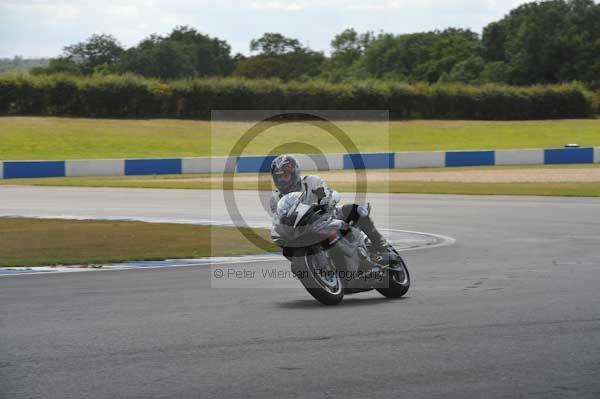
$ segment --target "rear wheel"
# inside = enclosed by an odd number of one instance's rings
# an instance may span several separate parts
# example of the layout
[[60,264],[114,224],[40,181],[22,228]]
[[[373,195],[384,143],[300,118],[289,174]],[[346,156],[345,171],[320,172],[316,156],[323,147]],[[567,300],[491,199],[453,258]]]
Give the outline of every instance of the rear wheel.
[[301,282],[307,291],[317,300],[323,304],[328,305],[337,305],[342,301],[344,294],[343,280],[339,276],[326,253],[322,251],[313,251],[309,249],[295,251],[292,261],[292,271]]
[[377,289],[382,295],[388,298],[399,298],[405,295],[408,291],[410,287],[410,274],[402,258],[398,254],[398,259],[390,266],[388,274],[388,287]]

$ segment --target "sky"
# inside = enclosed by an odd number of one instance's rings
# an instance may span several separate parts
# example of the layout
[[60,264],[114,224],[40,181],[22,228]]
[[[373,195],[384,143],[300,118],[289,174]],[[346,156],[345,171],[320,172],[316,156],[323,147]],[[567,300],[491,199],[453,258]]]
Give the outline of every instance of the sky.
[[0,58],[11,58],[18,54],[27,58],[60,56],[64,46],[82,41],[96,33],[112,34],[126,47],[133,46],[152,33],[166,34],[179,25],[187,25],[211,36],[226,40],[232,47],[232,52],[249,53],[249,41],[267,32],[277,32],[297,39],[314,50],[329,51],[331,38],[350,26],[360,32],[368,31],[398,33],[413,33],[449,27],[468,28],[480,33],[485,25],[501,18],[513,8],[525,2],[521,0],[294,0],[287,1],[279,0],[126,0],[79,1],[75,0],[0,0]]

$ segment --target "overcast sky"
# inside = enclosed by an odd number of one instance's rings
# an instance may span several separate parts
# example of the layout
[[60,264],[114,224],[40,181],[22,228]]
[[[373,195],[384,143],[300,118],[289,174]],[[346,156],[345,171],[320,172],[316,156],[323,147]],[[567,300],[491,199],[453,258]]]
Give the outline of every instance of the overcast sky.
[[369,30],[399,33],[409,33],[452,27],[469,28],[477,32],[490,22],[501,18],[511,9],[525,1],[515,0],[290,0],[255,0],[251,1],[235,0],[112,0],[90,1],[64,0],[0,0],[0,58],[21,55],[26,57],[52,57],[60,54],[64,46],[84,40],[94,33],[110,33],[128,47],[136,44],[151,33],[165,34],[178,25],[189,25],[204,33],[227,40],[235,52],[248,53],[249,41],[267,32],[279,32],[295,38],[314,49],[328,51],[330,41],[334,35],[351,26],[360,32]]

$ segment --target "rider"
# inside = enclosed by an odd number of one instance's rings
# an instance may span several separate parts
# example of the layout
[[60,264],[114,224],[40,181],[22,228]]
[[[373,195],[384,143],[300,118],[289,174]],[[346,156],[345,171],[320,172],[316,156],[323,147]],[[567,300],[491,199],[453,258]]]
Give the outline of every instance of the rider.
[[[335,207],[340,198],[339,194],[328,187],[320,177],[315,175],[307,175],[302,178],[298,161],[292,155],[284,154],[274,159],[271,165],[271,174],[275,185],[277,189],[273,192],[270,205],[272,213],[276,212],[278,201],[285,195],[292,192],[305,192],[302,202],[308,204],[318,203],[325,204]],[[386,240],[379,232],[376,228],[372,220],[369,216],[369,212],[367,206],[360,206],[356,204],[348,204],[336,209],[336,216],[340,219],[342,219],[349,223],[351,221],[367,235],[372,243],[374,249],[378,252],[384,252],[389,246]]]

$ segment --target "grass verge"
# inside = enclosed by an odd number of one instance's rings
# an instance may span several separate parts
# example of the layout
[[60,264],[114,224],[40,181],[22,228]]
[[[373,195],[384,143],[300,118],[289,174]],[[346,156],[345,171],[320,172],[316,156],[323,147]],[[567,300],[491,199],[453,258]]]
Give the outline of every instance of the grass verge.
[[[138,157],[175,157],[221,155],[228,154],[233,145],[252,124],[246,123],[221,122],[212,124],[213,136],[219,139],[211,141],[211,122],[203,121],[159,119],[149,120],[123,120],[49,117],[0,117],[0,160],[133,158]],[[579,120],[517,121],[452,121],[430,120],[377,122],[335,122],[345,131],[361,152],[386,151],[412,151],[466,149],[538,148],[561,147],[565,144],[574,142],[584,146],[600,146],[600,119],[586,119]],[[347,152],[339,143],[320,128],[299,122],[292,122],[273,126],[253,140],[246,149],[247,154],[263,154],[281,144],[290,143],[279,150],[288,152],[302,151],[302,143],[318,143],[318,148],[324,153]],[[389,137],[384,133],[389,125]]]
[[[553,196],[576,197],[600,197],[600,183],[465,183],[443,182],[409,182],[405,183],[397,182],[391,182],[387,192],[394,193],[450,194],[473,195],[505,195],[528,196]],[[375,187],[371,192],[382,192]]]
[[[477,195],[527,195],[550,196],[582,196],[593,197],[600,196],[600,182],[538,182],[484,183],[429,181],[392,181],[378,181],[368,180],[367,191],[374,193],[472,194]],[[200,174],[184,175],[125,176],[109,177],[85,177],[0,180],[0,185],[25,185],[83,187],[151,188],[166,189],[223,189],[222,175]],[[600,169],[600,164],[580,164],[578,165],[549,165],[505,166],[451,168],[432,168],[389,171],[390,175],[398,175],[425,172],[438,172],[442,174],[448,172],[466,172],[492,170],[504,170],[541,169],[558,171],[568,169]],[[234,181],[234,188],[240,190],[273,189],[269,174],[238,174]],[[348,176],[353,175],[354,171],[332,171],[319,173],[331,187],[339,191],[352,192],[356,190],[355,182],[348,182]]]
[[[260,253],[265,252],[246,240],[238,229],[231,227],[224,227],[120,221],[89,221],[50,219],[12,218],[0,218],[0,267],[25,266],[109,263],[134,260],[160,260],[170,258],[193,258],[213,256],[225,256]],[[265,238],[269,239],[269,231],[260,229],[255,231]],[[273,252],[278,249],[273,245]]]

